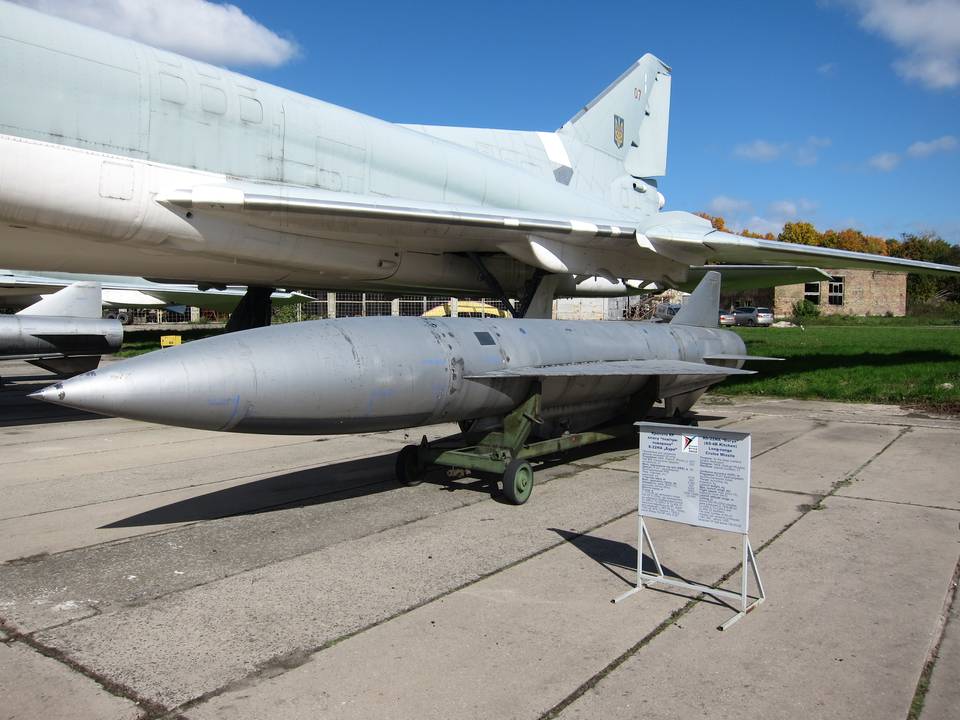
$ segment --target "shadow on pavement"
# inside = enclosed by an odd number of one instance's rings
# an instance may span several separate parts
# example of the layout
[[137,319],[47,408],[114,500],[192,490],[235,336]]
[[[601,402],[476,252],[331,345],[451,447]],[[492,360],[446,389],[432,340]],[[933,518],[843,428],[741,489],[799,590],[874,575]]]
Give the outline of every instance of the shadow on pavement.
[[104,416],[52,404],[29,398],[28,394],[59,381],[55,375],[39,375],[37,376],[16,376],[3,378],[3,383],[0,387],[0,427],[12,427],[16,426],[98,419]]
[[[237,515],[267,512],[293,507],[316,505],[397,490],[401,486],[395,478],[395,452],[382,455],[340,462],[285,473],[204,494],[159,507],[107,524],[102,528],[123,528],[210,520]],[[433,467],[423,477],[423,482],[444,488],[450,492],[468,491],[489,494],[495,501],[506,503],[499,491],[499,476],[482,473],[467,473],[453,468]],[[535,473],[571,464],[603,453],[626,452],[635,449],[636,439],[631,436],[580,448],[534,461]],[[536,491],[529,502],[536,502]]]
[[[631,544],[590,535],[554,528],[548,528],[568,542],[629,586],[635,586],[636,580],[637,548]],[[690,591],[680,591],[661,584],[650,589],[681,597],[690,597]],[[665,576],[689,583],[687,578],[678,574],[661,561],[661,566]],[[703,594],[700,601],[735,609],[721,599]],[[645,572],[654,572],[654,562],[651,556],[643,554],[643,568]]]

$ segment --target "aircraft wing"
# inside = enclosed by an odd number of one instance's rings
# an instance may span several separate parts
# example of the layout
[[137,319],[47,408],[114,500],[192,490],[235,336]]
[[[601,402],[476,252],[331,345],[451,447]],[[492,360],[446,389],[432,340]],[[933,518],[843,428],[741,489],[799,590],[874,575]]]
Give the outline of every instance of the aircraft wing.
[[708,220],[683,212],[667,212],[653,216],[644,222],[640,230],[658,252],[674,258],[703,256],[708,263],[731,264],[746,264],[772,266],[812,266],[818,268],[845,269],[861,269],[892,272],[919,272],[943,275],[960,275],[960,267],[879,255],[739,236],[731,233],[714,230]]
[[687,361],[655,359],[647,360],[603,361],[554,365],[530,366],[489,371],[475,375],[468,375],[466,379],[485,380],[500,378],[528,378],[595,376],[679,375],[734,375],[753,374],[754,371]]
[[[224,312],[233,311],[247,289],[241,286],[231,286],[221,289],[214,288],[202,289],[196,285],[177,283],[160,283],[136,277],[116,276],[88,276],[68,274],[45,275],[22,272],[0,271],[0,296],[30,302],[38,295],[53,293],[76,282],[90,280],[98,282],[102,288],[102,306],[113,308],[161,308],[178,305],[199,307]],[[299,292],[278,292],[271,294],[272,304],[279,306],[312,302],[314,298]]]
[[722,278],[722,287],[725,292],[812,282],[820,282],[831,279],[831,275],[816,267],[776,265],[730,265],[707,265],[691,267],[686,281],[675,284],[678,289],[688,292],[692,291],[708,271],[718,271]]
[[569,236],[631,239],[637,236],[629,221],[597,221],[541,214],[534,216],[519,210],[478,208],[441,203],[428,203],[321,191],[311,188],[294,188],[302,195],[268,194],[224,186],[197,186],[190,189],[173,191],[155,199],[162,204],[178,206],[185,209],[216,212],[240,212],[263,216],[274,213],[311,218],[320,226],[332,222],[385,222],[403,225],[408,232],[415,233],[427,228],[495,231]]
[[[836,268],[960,275],[960,267],[819,247],[748,238],[715,230],[707,220],[683,211],[660,212],[637,220],[533,214],[525,211],[359,196],[310,188],[197,186],[158,195],[156,200],[165,206],[226,216],[234,220],[287,231],[321,235],[330,231],[442,239],[450,251],[502,252],[549,273],[569,273],[604,277],[612,282],[624,278],[661,281],[673,286],[695,283],[709,268],[724,272],[726,286],[734,289],[821,280],[827,276],[818,268]],[[720,263],[721,268],[702,267]],[[765,271],[762,266],[777,266]]]

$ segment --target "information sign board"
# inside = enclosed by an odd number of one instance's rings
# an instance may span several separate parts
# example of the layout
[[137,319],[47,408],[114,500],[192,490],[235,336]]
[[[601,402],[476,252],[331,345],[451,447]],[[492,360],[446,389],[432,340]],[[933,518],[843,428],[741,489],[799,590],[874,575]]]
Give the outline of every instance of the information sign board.
[[[637,582],[634,588],[613,600],[618,603],[649,585],[659,584],[709,594],[722,599],[739,601],[740,610],[719,628],[726,629],[760,605],[766,598],[753,550],[748,538],[749,520],[751,437],[747,433],[654,423],[636,423],[639,435],[639,486],[638,509]],[[665,575],[644,519],[653,518],[739,534],[742,538],[740,592],[686,581]],[[754,599],[748,595],[748,565],[752,573],[759,593]],[[654,571],[648,572],[643,570],[644,544],[649,549]]]
[[642,423],[638,425],[639,437],[640,474],[639,515],[702,527],[744,534],[748,532],[750,488],[750,434],[722,430],[692,429],[653,423]]

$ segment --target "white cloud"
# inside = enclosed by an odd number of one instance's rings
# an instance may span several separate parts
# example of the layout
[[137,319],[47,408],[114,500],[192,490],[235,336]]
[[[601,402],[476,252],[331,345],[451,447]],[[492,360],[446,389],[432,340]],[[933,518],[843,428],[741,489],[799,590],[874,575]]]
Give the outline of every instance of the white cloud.
[[[917,141],[910,145],[904,153],[907,157],[916,159],[928,157],[934,154],[953,151],[960,145],[957,139],[951,135],[946,135],[929,141]],[[895,169],[900,163],[902,158],[900,154],[892,152],[883,152],[870,157],[867,162],[871,168],[884,172],[889,172]]]
[[806,198],[786,199],[778,200],[769,204],[766,211],[762,216],[752,212],[752,204],[747,201],[719,196],[710,203],[711,210],[718,212],[728,212],[725,218],[729,227],[737,233],[746,229],[759,234],[771,233],[775,235],[779,234],[786,222],[807,219],[817,209],[817,203]]
[[806,166],[812,165],[817,163],[819,159],[819,150],[830,146],[832,142],[830,138],[811,136],[802,143],[796,146],[793,153],[794,161],[797,165]]
[[779,216],[791,218],[797,216],[798,212],[797,204],[788,200],[782,200],[771,203],[769,209],[772,214]]
[[817,163],[819,159],[819,151],[831,145],[830,138],[811,136],[801,142],[776,142],[760,139],[738,145],[734,149],[734,154],[740,157],[757,162],[769,162],[784,156],[790,157],[796,165],[807,166]]
[[751,210],[751,205],[749,201],[743,200],[722,195],[715,197],[709,202],[709,211],[723,215],[733,214]]
[[785,144],[776,144],[766,140],[758,139],[751,142],[735,146],[734,153],[739,156],[751,160],[762,162],[767,162],[775,159],[781,155],[785,148]]
[[868,164],[875,169],[884,172],[890,172],[898,166],[901,158],[898,154],[890,152],[884,152],[873,156],[868,160]]
[[773,220],[759,216],[754,215],[744,222],[737,225],[737,230],[747,229],[755,233],[762,234],[771,233],[776,236],[782,231],[784,222]]
[[827,62],[822,64],[817,67],[817,72],[822,75],[829,76],[834,74],[838,66],[837,62]]
[[160,2],[145,2],[141,0],[15,0],[21,4],[48,13],[198,59],[218,64],[245,66],[257,65],[278,66],[289,60],[299,51],[295,43],[278,35],[248,16],[238,6],[202,0],[164,0]]
[[926,157],[941,152],[948,152],[957,148],[958,142],[954,136],[946,135],[930,141],[918,141],[909,146],[906,152],[910,156],[916,158]]
[[797,220],[802,216],[812,214],[817,207],[816,203],[806,198],[799,198],[795,200],[791,199],[785,199],[772,202],[768,207],[767,215],[770,216],[771,221],[780,222],[781,224],[786,221]]
[[960,0],[843,0],[844,4],[851,5],[858,10],[862,27],[887,39],[907,52],[894,63],[894,69],[906,79],[918,81],[934,90],[960,86]]

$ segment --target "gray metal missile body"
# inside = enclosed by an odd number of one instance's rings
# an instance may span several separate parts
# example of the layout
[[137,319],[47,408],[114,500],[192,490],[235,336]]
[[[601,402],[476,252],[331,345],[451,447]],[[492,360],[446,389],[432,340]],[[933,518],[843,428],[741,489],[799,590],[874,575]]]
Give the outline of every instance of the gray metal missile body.
[[45,388],[31,397],[98,413],[172,425],[233,432],[301,434],[370,432],[455,421],[468,426],[458,447],[437,443],[406,447],[397,457],[397,476],[403,483],[416,484],[427,465],[439,464],[502,474],[504,494],[512,503],[526,502],[534,481],[529,459],[623,435],[630,422],[644,417],[656,399],[663,399],[668,412],[687,410],[705,389],[729,375],[744,373],[745,346],[736,334],[717,328],[720,275],[711,271],[669,324],[621,322],[566,322],[537,319],[403,318],[388,317],[324,320],[260,328],[209,338],[135,358]]
[[[39,391],[38,398],[95,412],[166,424],[222,431],[289,434],[348,433],[411,427],[435,423],[501,416],[521,403],[536,380],[543,383],[542,411],[573,421],[579,413],[622,405],[655,375],[660,377],[660,397],[682,395],[722,380],[731,369],[701,364],[704,355],[743,355],[744,345],[737,335],[724,330],[640,323],[456,318],[437,319],[384,317],[313,321],[261,328],[205,339],[120,362]],[[610,367],[631,360],[636,366]]]
[[38,302],[14,315],[0,315],[0,359],[23,359],[56,373],[69,374],[87,371],[97,366],[101,355],[118,351],[122,344],[123,328],[119,320],[101,319],[101,289],[97,282],[77,282],[55,293],[45,296]]
[[122,344],[123,330],[120,321],[84,318],[9,315],[0,315],[0,359],[26,359],[83,355],[98,355],[116,352]]
[[289,434],[350,433],[413,427],[442,422],[503,418],[536,394],[541,434],[573,431],[601,423],[621,411],[639,394],[672,402],[676,409],[686,410],[706,388],[730,374],[744,373],[745,346],[736,334],[717,328],[720,275],[711,271],[669,325],[623,322],[567,322],[531,319],[405,318],[385,317],[314,321],[261,328],[209,338],[124,361],[38,391],[34,397],[94,412],[166,424],[222,431]]

